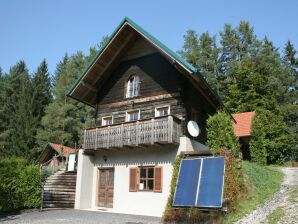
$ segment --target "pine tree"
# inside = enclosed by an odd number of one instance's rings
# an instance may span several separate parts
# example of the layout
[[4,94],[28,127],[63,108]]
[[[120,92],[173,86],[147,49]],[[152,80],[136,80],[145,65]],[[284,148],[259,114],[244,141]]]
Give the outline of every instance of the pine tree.
[[51,82],[46,61],[47,60],[43,60],[37,70],[34,74],[32,80],[32,88],[33,94],[32,98],[33,106],[33,116],[35,116],[36,117],[38,122],[40,122],[45,113],[45,108],[48,104],[52,102]]
[[29,75],[24,61],[21,61],[11,68],[9,73],[6,77],[6,81],[4,85],[3,93],[5,101],[3,103],[1,107],[1,119],[4,123],[5,126],[3,130],[0,135],[1,153],[3,155],[11,156],[12,155],[30,157],[30,149],[34,144],[34,137],[33,133],[34,131],[33,127],[35,122],[32,111],[31,90],[31,84]]
[[233,129],[231,117],[227,114],[221,111],[216,114],[212,116],[209,117],[207,121],[207,138],[208,136],[207,144],[211,150],[216,151],[220,150],[231,151],[235,156],[239,156],[240,147],[239,144],[239,140],[235,135]]
[[74,147],[79,145],[82,141],[83,129],[91,126],[91,121],[94,116],[94,110],[88,106],[66,97],[66,93],[73,82],[80,73],[86,64],[86,59],[82,53],[80,52],[68,58],[67,54],[57,66],[55,75],[54,90],[53,89],[54,97],[54,101],[45,108],[45,115],[42,119],[42,127],[38,131],[37,138],[40,146],[47,142],[53,142],[63,144]]

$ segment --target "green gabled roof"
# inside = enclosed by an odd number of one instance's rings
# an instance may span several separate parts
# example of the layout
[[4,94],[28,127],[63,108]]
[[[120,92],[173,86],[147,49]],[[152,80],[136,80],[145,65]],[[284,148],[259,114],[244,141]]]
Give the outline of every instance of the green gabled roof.
[[[96,61],[104,51],[109,44],[113,39],[121,28],[126,24],[128,24],[134,29],[138,32],[146,39],[147,39],[154,45],[162,51],[169,56],[187,71],[191,74],[196,75],[203,84],[215,98],[220,106],[224,108],[224,106],[221,100],[218,96],[213,90],[199,71],[200,70],[196,68],[189,63],[183,58],[179,55],[170,49],[137,24],[129,18],[125,17],[110,36],[103,46],[99,49],[97,53],[91,61],[83,70],[76,80],[73,83],[66,95],[81,102],[81,100],[76,98],[72,96],[74,90],[86,73]],[[88,102],[82,102],[88,105],[93,106]]]
[[168,54],[180,63],[185,67],[191,72],[193,73],[197,73],[198,69],[193,66],[176,53],[170,49],[149,33],[143,29],[143,28],[127,17],[125,17],[122,21],[117,27],[112,34],[108,39],[104,45],[100,48],[98,52],[90,62],[84,69],[78,77],[73,83],[66,95],[69,96],[80,81],[84,75],[95,62],[98,57],[99,57],[106,47],[125,23],[127,23],[133,27],[135,29],[142,34],[151,41]]

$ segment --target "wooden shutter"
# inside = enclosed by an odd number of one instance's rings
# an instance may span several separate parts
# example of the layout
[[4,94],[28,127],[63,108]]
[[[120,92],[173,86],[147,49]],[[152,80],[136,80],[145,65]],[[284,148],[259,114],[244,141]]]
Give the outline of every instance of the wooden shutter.
[[154,192],[162,192],[162,167],[154,167]]
[[137,180],[138,172],[138,168],[130,168],[129,187],[129,191],[132,192],[138,191],[137,190]]

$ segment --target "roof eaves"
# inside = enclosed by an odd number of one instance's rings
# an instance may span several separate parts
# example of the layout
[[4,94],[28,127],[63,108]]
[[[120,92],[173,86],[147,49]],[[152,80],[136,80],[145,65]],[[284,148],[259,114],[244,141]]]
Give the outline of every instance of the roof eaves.
[[[122,27],[126,20],[126,18],[125,17],[122,21],[113,32],[109,37],[107,41],[101,46],[97,53],[93,58],[83,70],[79,75],[75,81],[73,83],[66,94],[66,96],[67,96],[71,97],[71,94],[73,91],[85,74],[91,67],[95,62],[97,59],[101,54],[106,47],[114,37],[120,28]],[[77,101],[77,99],[73,97],[71,98],[76,99]]]

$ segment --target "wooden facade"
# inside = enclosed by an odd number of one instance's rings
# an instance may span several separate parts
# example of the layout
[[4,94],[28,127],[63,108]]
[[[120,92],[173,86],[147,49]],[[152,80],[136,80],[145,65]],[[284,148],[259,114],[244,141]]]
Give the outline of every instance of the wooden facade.
[[[104,149],[111,148],[132,147],[149,144],[164,143],[179,144],[179,137],[183,135],[190,137],[186,131],[186,123],[190,120],[195,120],[199,125],[202,133],[195,139],[202,143],[206,142],[206,121],[209,114],[214,114],[221,103],[205,81],[195,69],[157,41],[131,21],[125,21],[112,36],[110,40],[70,90],[68,95],[73,98],[95,107],[96,114],[95,127],[85,130],[84,149]],[[134,76],[138,76],[138,95],[131,97],[127,97],[128,81]],[[133,111],[137,111],[139,118],[133,122],[127,119],[128,113]],[[169,108],[165,116],[157,116],[156,111],[161,107]],[[106,119],[110,119],[107,126]]]

